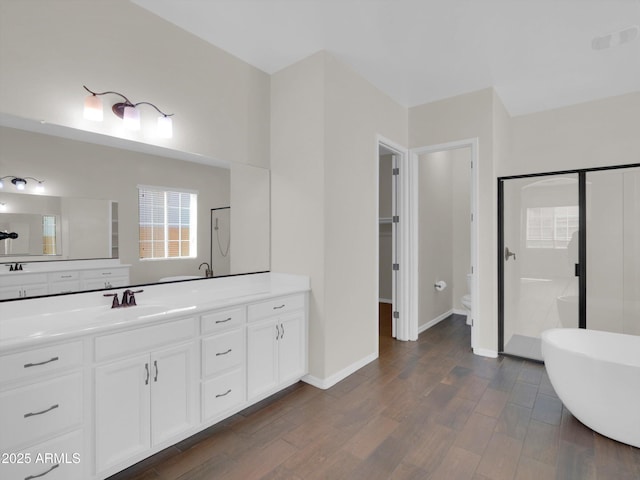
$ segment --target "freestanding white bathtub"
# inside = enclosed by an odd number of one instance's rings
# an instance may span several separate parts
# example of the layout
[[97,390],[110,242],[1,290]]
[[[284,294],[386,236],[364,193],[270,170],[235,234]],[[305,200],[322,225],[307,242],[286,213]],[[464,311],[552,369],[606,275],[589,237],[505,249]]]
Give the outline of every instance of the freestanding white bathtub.
[[557,394],[569,411],[579,420],[594,431],[618,441],[640,448],[640,336],[630,335],[583,329],[567,328],[546,330],[542,334],[542,354],[550,380]]

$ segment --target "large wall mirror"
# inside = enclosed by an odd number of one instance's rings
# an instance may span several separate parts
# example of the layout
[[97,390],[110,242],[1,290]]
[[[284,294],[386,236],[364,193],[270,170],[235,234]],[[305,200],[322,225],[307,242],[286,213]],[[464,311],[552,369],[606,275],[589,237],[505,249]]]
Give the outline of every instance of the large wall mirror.
[[[118,259],[119,263],[130,266],[130,285],[145,285],[173,279],[205,279],[206,268],[199,268],[202,263],[208,263],[216,276],[268,271],[270,251],[269,238],[269,170],[217,160],[58,126],[52,126],[0,114],[0,176],[32,177],[44,181],[45,193],[34,191],[35,182],[28,179],[24,190],[18,191],[8,177],[0,191],[0,232],[18,234],[0,241],[0,276],[10,275],[8,266],[15,263],[56,262],[96,259]],[[142,185],[197,193],[197,216],[193,255],[185,258],[142,258],[139,190]]]

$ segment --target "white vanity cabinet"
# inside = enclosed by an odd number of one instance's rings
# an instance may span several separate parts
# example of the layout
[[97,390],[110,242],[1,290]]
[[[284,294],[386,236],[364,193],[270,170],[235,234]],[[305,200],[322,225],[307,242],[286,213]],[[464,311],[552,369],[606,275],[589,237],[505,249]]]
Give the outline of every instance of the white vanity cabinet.
[[[199,423],[197,390],[199,374],[196,343],[196,322],[193,317],[143,328],[116,333],[95,338],[95,352],[97,364],[95,371],[95,426],[96,472],[100,473],[146,453],[149,449],[175,439]],[[113,358],[119,359],[105,362],[100,361]]]
[[6,273],[0,275],[0,300],[33,297],[51,294],[69,293],[85,290],[96,290],[108,288],[118,288],[130,285],[129,265],[117,265],[117,266],[75,269],[66,269],[35,272],[25,271]]
[[89,462],[84,449],[84,396],[83,341],[76,341],[25,350],[0,357],[0,454],[0,478],[17,479],[46,477],[47,479],[84,480]]
[[25,298],[49,294],[48,285],[48,281],[47,274],[31,274],[20,272],[12,273],[0,275],[0,300],[15,298]]
[[304,294],[282,297],[248,306],[247,345],[247,385],[249,401],[257,400],[282,388],[302,377],[307,372],[306,298]]

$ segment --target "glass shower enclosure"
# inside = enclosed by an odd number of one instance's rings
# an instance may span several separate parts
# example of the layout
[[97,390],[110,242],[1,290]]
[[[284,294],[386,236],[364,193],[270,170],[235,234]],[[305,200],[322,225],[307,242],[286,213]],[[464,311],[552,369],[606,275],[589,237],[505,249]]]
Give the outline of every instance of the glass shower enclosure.
[[587,328],[640,335],[640,164],[624,166],[498,178],[499,256],[499,349],[502,353],[541,361],[540,334],[549,328]]

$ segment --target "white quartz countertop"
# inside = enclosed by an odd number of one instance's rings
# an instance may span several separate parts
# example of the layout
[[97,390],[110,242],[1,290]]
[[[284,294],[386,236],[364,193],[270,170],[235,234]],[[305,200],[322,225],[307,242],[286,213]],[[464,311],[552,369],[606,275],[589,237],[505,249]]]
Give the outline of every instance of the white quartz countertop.
[[[252,275],[147,286],[138,288],[145,291],[136,295],[137,306],[111,309],[111,298],[103,296],[103,292],[94,292],[0,303],[0,354],[29,346],[83,336],[103,333],[124,328],[135,328],[170,319],[199,314],[206,311],[221,309],[237,305],[257,302],[276,297],[309,291],[309,277],[267,273]],[[108,291],[121,294],[124,288]]]

